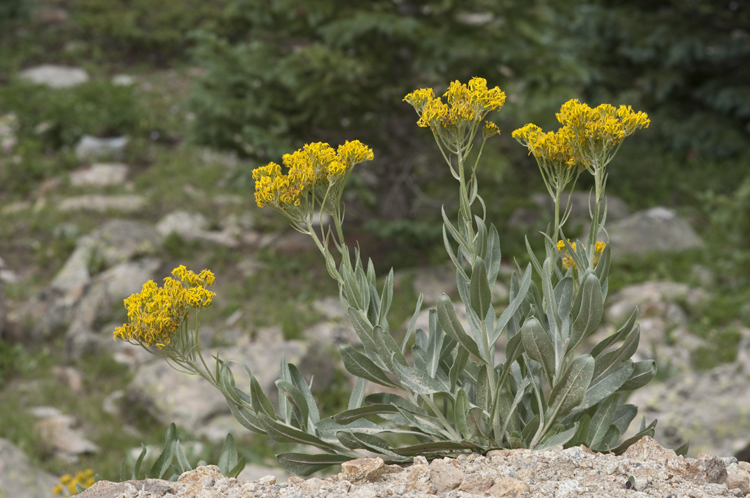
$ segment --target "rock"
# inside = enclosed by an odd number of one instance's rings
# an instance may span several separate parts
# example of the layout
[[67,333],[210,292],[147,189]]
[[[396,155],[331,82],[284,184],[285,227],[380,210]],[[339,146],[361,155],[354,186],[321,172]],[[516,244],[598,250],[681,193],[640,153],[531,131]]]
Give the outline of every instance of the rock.
[[72,392],[77,393],[81,392],[82,389],[83,375],[79,370],[71,366],[55,366],[52,370],[55,375],[70,388]]
[[[128,389],[128,396],[132,400],[143,404],[146,410],[164,425],[174,422],[192,432],[196,431],[212,417],[229,413],[228,405],[222,394],[202,378],[175,371],[163,360],[159,359],[138,368]],[[308,356],[315,353],[305,344],[298,341],[259,345],[255,344],[215,350],[205,350],[203,353],[210,367],[213,368],[212,354],[220,353],[221,358],[234,360],[247,364],[257,379],[264,393],[273,401],[278,396],[274,382],[279,378],[279,359],[284,351],[288,362],[303,366]],[[244,386],[247,382],[247,374],[242,366],[232,363],[231,367],[239,386]],[[315,372],[316,382],[327,373],[323,369],[309,369]]]
[[131,76],[126,74],[119,74],[112,77],[111,82],[114,86],[131,86],[135,83],[135,79]]
[[490,495],[498,497],[519,498],[530,491],[530,486],[524,481],[508,477],[507,477],[500,480],[492,486],[489,490]]
[[724,463],[719,457],[713,456],[709,456],[705,458],[699,458],[690,464],[686,472],[684,473],[684,477],[702,483],[711,483],[724,484],[727,477],[727,471]]
[[98,163],[87,167],[81,168],[71,173],[70,178],[70,184],[75,187],[85,187],[90,186],[101,187],[122,184],[126,179],[128,172],[128,166],[120,163]]
[[155,479],[148,479],[139,481],[125,481],[117,483],[102,480],[95,483],[92,486],[76,496],[88,498],[135,498],[136,496],[151,497],[163,497],[165,494],[174,492],[176,487],[175,483],[167,481]]
[[0,439],[0,496],[7,498],[53,498],[52,490],[58,481],[56,477],[39,469],[38,465],[29,461],[28,457],[18,448],[6,439]]
[[[648,385],[634,392],[627,402],[645,410],[648,419],[658,419],[655,438],[667,446],[675,448],[690,440],[690,453],[703,451],[713,454],[728,455],[737,454],[750,445],[750,419],[746,416],[750,411],[750,386],[740,364],[728,364],[707,371],[686,372],[663,383]],[[635,421],[628,433],[634,433]]]
[[51,407],[38,407],[31,410],[38,420],[35,425],[35,429],[39,432],[41,439],[55,451],[57,457],[70,462],[78,462],[78,456],[82,454],[99,453],[99,447],[84,437],[84,433],[79,429],[75,429],[76,421],[74,416],[66,415]]
[[349,461],[341,464],[343,478],[353,483],[364,481],[375,481],[382,476],[385,468],[384,459],[379,458],[363,458]]
[[452,490],[457,488],[465,478],[465,474],[451,463],[454,459],[435,459],[430,464],[430,481],[435,487],[438,493]]
[[46,64],[27,69],[19,73],[19,77],[30,81],[35,84],[47,86],[53,88],[69,88],[89,81],[89,77],[86,71],[80,68]]
[[357,346],[361,346],[362,342],[350,322],[348,317],[343,308],[338,297],[331,296],[316,301],[312,303],[313,309],[323,316],[325,320],[310,327],[303,331],[303,336],[307,340],[321,345],[336,346],[342,344],[347,344]]
[[75,147],[76,158],[82,162],[94,161],[99,159],[114,158],[118,159],[121,158],[129,141],[129,137],[99,138],[84,134]]
[[687,322],[685,312],[674,303],[683,302],[693,308],[698,308],[708,303],[711,296],[703,289],[691,287],[686,284],[664,281],[652,281],[629,286],[610,296],[605,315],[607,321],[619,327],[624,323],[636,307],[639,306],[639,317],[659,315],[663,316],[676,325]]
[[285,482],[291,475],[281,468],[267,467],[250,464],[247,464],[241,473],[237,477],[237,481],[254,481],[270,475],[274,477],[277,482]]
[[461,483],[458,489],[460,491],[473,494],[482,495],[490,489],[494,484],[495,478],[490,475],[482,473],[475,473],[467,476]]
[[117,195],[100,195],[86,195],[70,197],[61,201],[58,206],[59,210],[64,212],[83,211],[87,211],[103,213],[111,211],[116,211],[122,213],[133,213],[142,210],[146,204],[146,199],[142,196],[133,194]]
[[608,225],[607,230],[614,257],[630,254],[635,255],[644,255],[651,252],[677,252],[689,249],[703,247],[704,243],[686,221],[676,215],[675,211],[662,207],[658,207],[639,212]]
[[102,402],[102,410],[106,413],[113,415],[118,415],[121,411],[121,403],[125,396],[125,392],[122,390],[116,390],[106,396]]
[[750,476],[746,475],[738,474],[729,474],[726,479],[725,483],[728,489],[739,489],[743,493],[750,494]]
[[167,215],[156,224],[156,229],[164,238],[174,233],[186,240],[199,240],[226,246],[229,247],[235,247],[239,244],[232,228],[222,231],[207,231],[209,225],[208,221],[201,213],[192,213],[184,211],[177,211]]

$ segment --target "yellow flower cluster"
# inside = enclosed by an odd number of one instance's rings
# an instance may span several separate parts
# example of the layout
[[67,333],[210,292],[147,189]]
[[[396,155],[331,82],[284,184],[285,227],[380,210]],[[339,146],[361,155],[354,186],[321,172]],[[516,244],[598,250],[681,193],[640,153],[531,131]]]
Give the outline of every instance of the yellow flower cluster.
[[602,104],[595,108],[591,108],[586,104],[575,99],[567,102],[562,106],[560,112],[556,115],[559,122],[572,130],[579,142],[590,141],[593,146],[608,149],[620,144],[627,136],[632,135],[637,129],[648,128],[650,121],[646,113],[633,111],[632,107],[623,105],[617,108],[609,104]]
[[94,475],[93,470],[89,469],[77,473],[74,477],[67,473],[60,478],[60,482],[53,488],[53,494],[58,495],[62,495],[64,490],[66,496],[72,496],[78,494],[75,486],[78,484],[86,488],[91,487],[94,483]]
[[470,80],[468,84],[462,84],[458,81],[453,81],[443,96],[446,100],[447,104],[439,98],[435,98],[432,89],[419,89],[405,96],[403,100],[412,105],[420,116],[417,124],[421,127],[428,127],[432,129],[458,127],[475,124],[482,120],[488,112],[501,108],[505,104],[506,95],[497,87],[488,90],[486,79],[475,77]]
[[488,138],[495,135],[499,135],[500,131],[498,127],[495,123],[490,121],[486,121],[483,127],[482,134],[483,132],[483,138]]
[[547,163],[558,169],[569,169],[580,162],[577,149],[574,145],[575,136],[572,130],[565,125],[556,132],[550,132],[544,133],[541,128],[533,124],[528,124],[523,127],[514,131],[511,136],[528,148],[531,154],[539,161]]
[[330,147],[329,144],[320,142],[307,144],[301,149],[291,154],[285,154],[281,161],[288,170],[287,175],[283,174],[280,166],[272,162],[267,165],[253,170],[253,177],[255,181],[255,197],[257,205],[261,207],[268,205],[283,209],[292,206],[299,206],[303,195],[319,186],[332,184],[345,175],[355,165],[374,158],[372,149],[356,140],[340,145],[337,151]]
[[[575,260],[569,255],[564,241],[560,240],[557,244],[558,251],[565,253],[562,262],[566,269],[572,268],[576,268]],[[595,245],[594,252],[595,252],[593,265],[594,269],[598,264],[602,253],[606,247],[606,243],[602,241],[597,241]],[[574,252],[577,252],[577,246],[576,242],[572,242],[568,239],[570,245]],[[587,248],[582,244],[584,251]]]
[[115,330],[114,337],[148,346],[155,345],[160,349],[171,343],[173,334],[183,320],[187,318],[190,310],[203,308],[210,305],[215,293],[204,288],[213,285],[215,278],[211,271],[204,270],[197,274],[187,269],[182,265],[172,271],[172,275],[180,279],[178,280],[168,277],[164,279],[164,285],[161,289],[151,280],[144,284],[140,293],[131,295],[124,302],[128,312],[129,322]]

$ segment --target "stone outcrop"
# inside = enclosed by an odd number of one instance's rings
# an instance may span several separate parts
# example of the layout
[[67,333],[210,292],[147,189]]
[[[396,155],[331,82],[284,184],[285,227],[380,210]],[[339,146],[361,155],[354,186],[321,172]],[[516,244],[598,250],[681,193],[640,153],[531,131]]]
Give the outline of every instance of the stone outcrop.
[[53,498],[52,491],[58,480],[52,475],[39,469],[20,449],[7,440],[0,438],[0,497],[5,498]]
[[182,474],[176,482],[151,480],[116,483],[100,481],[79,496],[83,498],[114,498],[189,497],[222,498],[238,497],[291,498],[297,497],[322,498],[346,497],[367,498],[398,496],[413,498],[431,496],[457,498],[480,496],[515,498],[572,498],[583,496],[603,498],[631,496],[635,498],[658,497],[749,497],[747,486],[750,475],[750,463],[703,454],[698,458],[684,458],[662,447],[652,438],[644,437],[620,456],[597,454],[582,446],[564,449],[560,446],[543,451],[520,450],[491,450],[486,456],[473,454],[435,460],[428,465],[427,459],[417,456],[411,466],[386,465],[381,458],[358,460],[342,465],[342,472],[326,478],[314,477],[306,480],[298,477],[290,477],[287,482],[279,483],[275,476],[266,476],[250,482],[223,477],[216,466],[202,467]]

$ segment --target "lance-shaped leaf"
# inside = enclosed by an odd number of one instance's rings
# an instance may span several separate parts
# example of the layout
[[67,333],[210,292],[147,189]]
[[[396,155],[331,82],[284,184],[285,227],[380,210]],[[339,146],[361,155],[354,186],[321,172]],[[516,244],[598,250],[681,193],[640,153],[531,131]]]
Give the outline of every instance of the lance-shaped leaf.
[[485,263],[482,258],[477,257],[473,269],[470,284],[470,293],[471,305],[473,309],[477,314],[480,319],[484,319],[491,305],[491,293],[487,277],[487,272]]
[[639,343],[640,333],[639,325],[637,323],[633,330],[628,336],[622,346],[616,350],[602,355],[596,358],[596,365],[594,371],[594,380],[600,377],[606,376],[623,362],[629,359],[636,351]]
[[426,372],[403,365],[397,362],[394,362],[395,373],[400,382],[406,387],[416,394],[431,394],[439,392],[449,392],[450,386],[446,383],[441,382],[439,379],[435,379],[429,376]]
[[426,411],[415,404],[398,395],[390,393],[376,393],[367,396],[365,400],[367,403],[388,405],[400,407],[412,413],[416,414],[427,415],[427,411]]
[[466,416],[471,407],[467,394],[463,389],[459,389],[456,399],[454,410],[455,425],[463,437],[467,439],[471,437],[471,434],[468,428]]
[[340,443],[347,448],[352,449],[362,449],[397,458],[402,458],[401,456],[393,452],[390,445],[386,440],[370,434],[356,432],[349,430],[347,431],[339,431],[336,435]]
[[175,466],[180,473],[180,474],[188,471],[193,469],[190,464],[181,447],[179,439],[175,444],[174,458],[176,462]]
[[525,321],[521,329],[520,334],[524,349],[530,358],[540,363],[544,371],[546,378],[551,385],[555,371],[555,355],[554,346],[551,339],[537,318],[531,317]]
[[463,373],[469,357],[469,352],[465,348],[459,347],[456,353],[456,356],[452,365],[449,374],[451,392],[455,387],[460,376],[462,372]]
[[165,445],[163,450],[150,470],[150,475],[152,478],[161,479],[165,476],[167,471],[170,469],[174,455],[175,444],[177,440],[176,433],[176,427],[174,423],[171,423],[165,435]]
[[490,228],[487,241],[487,247],[485,260],[487,265],[487,277],[490,287],[494,286],[499,272],[501,261],[501,253],[500,242],[498,232],[494,225],[491,225]]
[[[437,313],[436,309],[430,309],[428,317],[429,329],[429,335],[427,347],[427,356],[426,360],[427,366],[426,370],[430,377],[435,377],[439,366],[441,353],[442,353],[442,346],[445,335],[438,322]],[[402,364],[406,364],[405,360]]]
[[290,426],[281,423],[263,414],[259,414],[258,420],[267,434],[277,442],[292,443],[315,446],[330,452],[335,446],[322,440],[316,436]]
[[650,382],[655,376],[657,372],[656,364],[654,360],[645,360],[641,361],[635,362],[633,371],[631,375],[625,383],[620,388],[621,391],[632,391],[641,388]]
[[233,402],[227,402],[233,417],[242,425],[249,430],[261,434],[265,434],[265,431],[260,422],[256,413],[246,406],[242,405],[238,405]]
[[589,355],[581,355],[572,362],[566,371],[561,377],[553,388],[549,396],[547,413],[545,415],[545,423],[550,426],[557,419],[565,416],[582,402],[592,378],[594,369],[594,359]]
[[411,319],[408,327],[407,332],[402,342],[401,349],[402,353],[406,352],[406,348],[411,337],[415,330],[417,320],[420,313],[423,300],[423,294],[420,293],[418,297],[417,303],[415,307],[415,311]]
[[393,270],[392,268],[387,276],[383,286],[383,289],[380,300],[380,310],[378,324],[382,324],[385,323],[387,315],[391,305],[393,293]]
[[377,352],[377,345],[374,340],[373,335],[373,328],[366,316],[360,311],[350,306],[347,310],[347,314],[357,334],[360,338],[365,348],[371,352]]
[[579,421],[576,423],[578,428],[574,437],[569,442],[568,446],[574,446],[587,443],[591,417],[589,414],[583,414]]
[[616,447],[611,450],[615,455],[620,455],[626,451],[630,446],[645,436],[653,437],[657,421],[655,420],[647,426],[643,427],[638,433],[622,442],[619,446]]
[[347,424],[366,416],[371,415],[387,413],[399,413],[399,412],[396,406],[388,404],[377,404],[373,405],[368,405],[354,409],[344,411],[337,414],[332,417],[334,421],[340,424]]
[[581,411],[589,408],[595,405],[620,389],[625,382],[629,379],[634,370],[634,365],[631,360],[627,360],[619,364],[605,375],[592,379],[582,403],[575,411]]
[[233,435],[231,433],[227,433],[224,444],[221,451],[218,462],[218,466],[223,475],[227,475],[231,469],[233,469],[237,464],[239,460],[235,442]]
[[464,330],[457,316],[450,299],[446,294],[441,294],[437,302],[438,319],[442,329],[468,351],[476,357],[486,362],[482,357],[475,341]]
[[340,272],[343,282],[343,287],[344,295],[350,305],[356,309],[361,309],[363,306],[362,297],[359,284],[357,281],[356,276],[351,273],[346,267],[342,265]]
[[457,442],[447,441],[442,441],[436,442],[425,443],[394,449],[394,451],[403,456],[412,456],[439,452],[440,453],[448,452],[465,451],[469,450],[474,451],[484,451],[481,447],[466,441]]
[[456,268],[458,273],[461,275],[468,281],[468,277],[463,269],[461,264],[460,259],[461,248],[459,246],[458,254],[459,252],[458,258],[455,253],[448,238],[445,225],[443,227],[442,231],[443,235],[444,246],[449,257],[453,263]]
[[562,432],[560,432],[551,436],[533,449],[537,450],[537,451],[545,449],[554,447],[560,445],[565,445],[569,443],[576,436],[578,429],[579,424],[577,423],[570,428]]
[[282,380],[277,380],[276,383],[280,393],[292,404],[295,410],[299,423],[303,430],[307,431],[309,415],[308,403],[303,394],[295,385],[290,382]]
[[348,408],[350,410],[355,409],[361,407],[364,396],[365,391],[367,384],[367,380],[361,377],[357,377],[351,394],[349,399]]
[[390,380],[383,371],[375,363],[351,346],[343,344],[340,348],[340,354],[345,367],[348,371],[354,375],[387,387],[399,387],[395,383]]
[[406,360],[401,350],[391,335],[378,325],[373,328],[372,334],[377,348],[375,352],[389,370],[393,371],[392,358],[396,361],[404,365],[406,364]]
[[250,378],[251,384],[251,396],[253,408],[258,412],[263,413],[272,418],[276,417],[275,411],[273,406],[263,392],[256,378],[252,374]]
[[612,394],[599,404],[595,413],[591,420],[590,424],[588,446],[593,449],[600,448],[610,427],[614,421],[619,399],[619,394]]
[[638,310],[637,306],[624,325],[615,333],[600,342],[592,349],[591,354],[594,358],[598,358],[604,350],[605,351],[610,346],[618,341],[622,340],[630,334],[636,322]]
[[489,412],[492,401],[492,395],[489,376],[494,374],[494,370],[488,370],[487,365],[482,365],[479,372],[479,377],[476,386],[476,399],[477,405],[485,411]]
[[508,324],[513,316],[523,303],[525,299],[532,281],[531,276],[531,264],[527,265],[517,292],[506,309],[502,313],[498,319],[493,335],[490,342],[494,344],[501,334],[503,330]]
[[286,470],[294,474],[301,476],[307,476],[317,471],[352,460],[353,457],[335,454],[317,454],[283,453],[276,455],[278,463]]
[[320,419],[319,412],[316,403],[309,386],[301,373],[295,365],[289,363],[289,369],[293,384],[298,388],[305,398],[309,409],[309,416],[313,424],[317,423]]
[[638,409],[635,405],[627,404],[619,406],[616,411],[614,421],[611,423],[619,428],[621,434],[625,433],[630,425],[637,415]]
[[585,278],[581,286],[580,292],[582,296],[580,310],[571,328],[571,334],[566,353],[575,349],[583,339],[597,328],[601,321],[603,310],[603,302],[600,283],[594,274],[589,273]]
[[607,244],[601,254],[599,260],[595,269],[595,273],[600,282],[606,281],[609,272],[611,257],[611,248],[610,244]]

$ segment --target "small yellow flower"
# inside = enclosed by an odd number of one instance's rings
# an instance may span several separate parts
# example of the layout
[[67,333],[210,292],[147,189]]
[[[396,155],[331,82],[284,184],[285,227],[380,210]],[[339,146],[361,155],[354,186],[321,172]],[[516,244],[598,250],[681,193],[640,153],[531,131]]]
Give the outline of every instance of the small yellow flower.
[[483,133],[483,138],[486,139],[491,137],[495,135],[499,135],[500,131],[496,124],[490,121],[485,121],[485,123],[482,131]]
[[87,470],[79,472],[74,476],[67,474],[63,475],[60,479],[60,481],[52,490],[54,495],[62,495],[64,490],[66,496],[70,496],[77,495],[76,484],[83,486],[85,488],[90,488],[94,483],[94,475],[93,470],[87,468]]
[[[574,260],[568,251],[564,241],[560,240],[557,244],[558,251],[565,253],[562,260],[563,264],[566,269],[573,268],[577,268]],[[595,245],[594,263],[592,267],[596,268],[600,259],[602,253],[606,247],[606,243],[602,241],[597,241]],[[568,242],[575,253],[577,251],[576,241],[571,243],[569,238]],[[585,251],[586,247],[582,243],[583,250]]]

